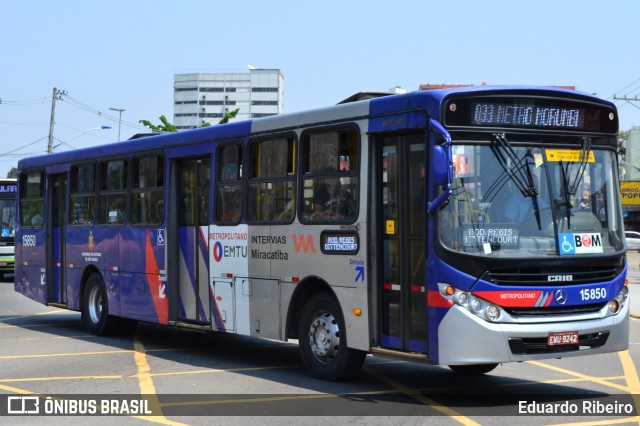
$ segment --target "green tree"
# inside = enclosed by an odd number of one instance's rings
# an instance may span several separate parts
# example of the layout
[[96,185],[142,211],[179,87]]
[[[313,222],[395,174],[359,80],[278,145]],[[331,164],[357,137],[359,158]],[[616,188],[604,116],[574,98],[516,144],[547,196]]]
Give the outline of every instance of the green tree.
[[619,155],[624,159],[625,159],[626,153],[626,143],[628,139],[630,131],[619,131],[618,136],[617,150]]
[[236,117],[237,113],[239,112],[239,108],[232,111],[226,111],[224,116],[219,122],[219,124],[223,124],[228,123],[229,120]]
[[145,126],[149,127],[153,132],[161,133],[168,132],[176,132],[177,128],[173,124],[169,123],[165,116],[161,115],[159,118],[162,123],[161,125],[155,125],[147,120],[140,120],[139,122]]
[[[150,121],[146,120],[140,120],[139,122],[145,126],[150,128],[154,132],[158,133],[175,132],[178,130],[174,125],[170,123],[164,115],[159,117],[162,124],[158,125],[153,125]],[[224,117],[220,120],[218,124],[223,124],[228,123],[229,119],[235,118],[239,111],[239,108],[232,111],[226,111]],[[198,127],[208,127],[212,125],[208,122],[204,122]]]
[[12,167],[10,171],[7,174],[7,178],[17,178],[17,169],[16,167]]

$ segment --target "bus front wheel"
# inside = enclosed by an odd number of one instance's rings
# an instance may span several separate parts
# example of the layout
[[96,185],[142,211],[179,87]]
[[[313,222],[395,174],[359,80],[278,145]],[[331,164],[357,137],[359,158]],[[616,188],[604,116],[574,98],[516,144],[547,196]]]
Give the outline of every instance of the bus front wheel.
[[489,372],[496,368],[498,364],[496,363],[489,364],[485,364],[465,365],[450,365],[449,367],[456,373],[466,375],[481,375]]
[[366,353],[362,351],[346,347],[346,338],[345,325],[341,310],[334,297],[327,293],[320,293],[309,300],[303,308],[299,325],[299,348],[304,365],[314,376],[325,380],[336,381],[348,379],[358,373],[365,359]]
[[94,273],[89,278],[85,287],[82,314],[82,318],[85,325],[90,332],[95,335],[109,335],[115,333],[119,326],[119,318],[109,315],[109,308],[108,297],[103,279],[98,273]]

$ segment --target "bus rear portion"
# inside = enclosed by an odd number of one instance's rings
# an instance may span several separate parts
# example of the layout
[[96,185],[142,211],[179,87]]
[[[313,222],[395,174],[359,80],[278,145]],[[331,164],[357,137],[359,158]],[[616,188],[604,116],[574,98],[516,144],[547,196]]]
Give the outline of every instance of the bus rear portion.
[[625,245],[617,172],[617,112],[611,104],[568,92],[488,92],[445,97],[442,103],[442,120],[452,138],[453,176],[449,203],[437,213],[435,228],[435,256],[431,259],[437,273],[428,275],[430,289],[436,291],[431,308],[435,323],[430,324],[430,357],[457,370],[482,372],[490,370],[497,363],[618,351],[628,348],[628,305],[627,299]]

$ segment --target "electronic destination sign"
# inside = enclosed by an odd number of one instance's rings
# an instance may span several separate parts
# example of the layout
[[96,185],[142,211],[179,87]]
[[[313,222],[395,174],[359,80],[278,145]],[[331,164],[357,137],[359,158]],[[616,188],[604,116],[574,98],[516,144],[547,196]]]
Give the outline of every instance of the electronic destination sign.
[[558,100],[550,98],[522,97],[473,97],[448,100],[445,106],[445,123],[449,126],[501,128],[516,128],[542,130],[552,130],[609,133],[616,133],[618,128],[618,119],[614,109],[607,105],[600,105],[578,101]]

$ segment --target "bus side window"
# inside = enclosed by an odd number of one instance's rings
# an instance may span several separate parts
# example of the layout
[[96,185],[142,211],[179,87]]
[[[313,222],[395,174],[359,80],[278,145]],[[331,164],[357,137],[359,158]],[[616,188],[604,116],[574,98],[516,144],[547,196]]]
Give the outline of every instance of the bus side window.
[[20,221],[22,226],[26,228],[39,228],[43,225],[44,217],[44,180],[41,172],[31,172],[29,173],[23,173],[20,177]]
[[71,185],[70,208],[70,223],[76,225],[92,225],[96,218],[95,168],[95,164],[82,164],[71,167]]
[[306,222],[352,222],[358,217],[359,197],[358,152],[358,132],[353,129],[343,129],[334,131],[327,131],[304,134],[302,138],[303,161],[302,170],[303,201],[301,210],[302,220]]
[[141,157],[135,157],[132,161],[132,185],[129,214],[131,223],[138,225],[157,225],[161,224],[164,217],[164,156],[154,154]]
[[217,171],[215,193],[216,191],[215,204],[215,223],[225,225],[234,225],[239,223],[242,217],[242,198],[243,194],[242,175],[242,145],[238,143],[220,145],[219,149],[218,147],[216,165]]
[[289,223],[293,221],[295,210],[295,136],[287,136],[273,139],[252,141],[249,148],[251,172],[249,178],[247,200],[247,221],[259,223]]
[[100,187],[98,223],[112,225],[125,223],[127,209],[126,195],[127,185],[127,161],[122,159],[108,161],[100,163]]

